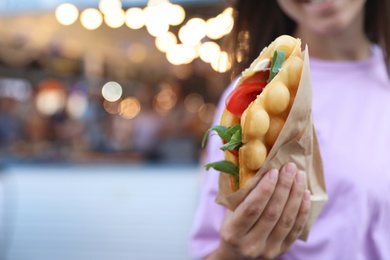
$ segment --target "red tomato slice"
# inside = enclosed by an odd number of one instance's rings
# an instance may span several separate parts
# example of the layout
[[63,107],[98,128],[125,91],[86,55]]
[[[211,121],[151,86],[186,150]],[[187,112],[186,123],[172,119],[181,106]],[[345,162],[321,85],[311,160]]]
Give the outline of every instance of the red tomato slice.
[[244,80],[242,84],[258,82],[266,82],[268,79],[270,74],[270,70],[268,69],[264,70],[257,71],[252,75],[248,78]]
[[239,86],[232,91],[229,95],[226,100],[226,106],[227,110],[236,116],[240,117],[252,101],[254,101],[258,95],[262,92],[262,89],[266,86],[267,82],[253,82],[251,83],[245,83]]

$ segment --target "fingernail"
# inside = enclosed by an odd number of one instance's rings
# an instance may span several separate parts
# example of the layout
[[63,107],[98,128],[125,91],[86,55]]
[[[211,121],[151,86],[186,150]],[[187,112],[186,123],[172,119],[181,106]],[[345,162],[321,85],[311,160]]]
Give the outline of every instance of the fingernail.
[[288,175],[292,175],[296,172],[297,168],[295,164],[293,163],[288,163],[285,167],[285,171]]
[[305,200],[303,201],[310,201],[310,194],[311,194],[309,190],[305,190],[303,199]]
[[268,176],[271,181],[275,183],[277,182],[278,176],[278,171],[275,169],[273,169],[269,171]]
[[296,176],[296,182],[299,184],[303,184],[305,180],[305,175],[300,171],[299,170]]

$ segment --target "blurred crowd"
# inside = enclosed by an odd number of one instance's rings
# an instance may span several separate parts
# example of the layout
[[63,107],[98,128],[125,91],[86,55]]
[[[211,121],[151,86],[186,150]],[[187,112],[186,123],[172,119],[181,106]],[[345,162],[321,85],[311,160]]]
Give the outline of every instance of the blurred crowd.
[[[2,162],[110,162],[136,162],[140,161],[157,162],[195,162],[199,159],[202,149],[200,144],[203,135],[211,123],[217,98],[221,89],[220,77],[206,77],[194,75],[185,79],[179,79],[172,77],[154,84],[137,81],[123,84],[124,92],[121,99],[115,102],[109,102],[102,97],[101,89],[102,83],[85,79],[70,83],[60,79],[51,79],[51,84],[45,83],[31,83],[30,89],[16,93],[8,90],[19,83],[14,79],[0,78],[0,157]],[[57,90],[63,93],[65,102],[53,95],[55,89],[53,82],[60,86]],[[136,101],[137,107],[130,103],[124,104],[118,102],[125,100],[126,96]],[[121,113],[119,106],[133,110],[131,116]],[[60,103],[65,103],[63,107],[52,108]],[[78,93],[78,99],[70,98]],[[82,106],[85,110],[77,112]]]

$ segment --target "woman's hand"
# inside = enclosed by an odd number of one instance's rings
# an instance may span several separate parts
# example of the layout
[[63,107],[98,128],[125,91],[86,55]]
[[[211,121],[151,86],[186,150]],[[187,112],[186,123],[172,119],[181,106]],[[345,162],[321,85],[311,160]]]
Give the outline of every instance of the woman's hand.
[[234,212],[228,210],[221,228],[221,239],[219,248],[206,259],[272,259],[285,252],[298,237],[301,234],[309,215],[310,209],[310,193],[305,187],[305,177],[302,173],[297,171],[297,166],[291,162],[283,166],[280,173],[276,170],[271,170],[267,172],[257,185],[237,208]]

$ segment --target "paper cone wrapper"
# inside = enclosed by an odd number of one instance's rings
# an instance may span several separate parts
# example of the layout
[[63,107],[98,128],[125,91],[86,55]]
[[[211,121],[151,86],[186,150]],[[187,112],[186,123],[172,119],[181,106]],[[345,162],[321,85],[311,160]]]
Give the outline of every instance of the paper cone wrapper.
[[304,62],[300,81],[296,96],[292,107],[284,126],[279,135],[274,145],[270,151],[263,165],[252,179],[242,188],[234,193],[231,188],[228,174],[221,173],[219,179],[219,192],[215,201],[233,211],[235,210],[248,194],[257,184],[264,174],[271,169],[280,169],[286,162],[293,162],[297,165],[298,169],[306,175],[306,184],[311,193],[311,210],[308,221],[299,239],[306,240],[312,225],[317,218],[327,200],[327,195],[324,181],[323,170],[323,166],[312,116],[312,89],[311,82],[308,49],[307,45],[303,55]]

